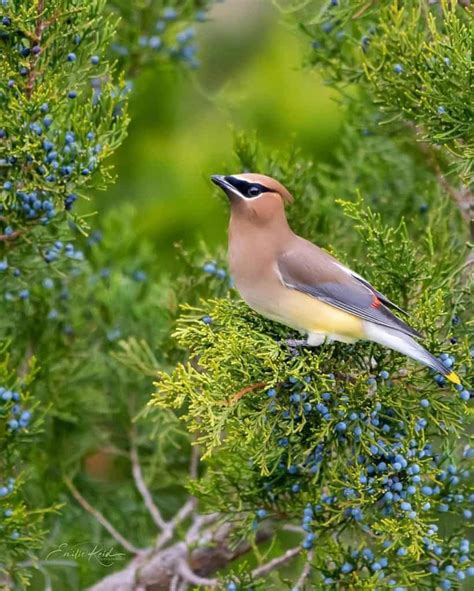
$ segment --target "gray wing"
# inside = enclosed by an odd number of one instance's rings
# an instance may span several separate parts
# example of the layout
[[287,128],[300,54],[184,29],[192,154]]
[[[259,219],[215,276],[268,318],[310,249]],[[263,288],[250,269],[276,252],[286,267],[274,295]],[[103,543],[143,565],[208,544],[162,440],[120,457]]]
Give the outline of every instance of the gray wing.
[[409,316],[408,312],[390,300],[380,292],[373,287],[370,283],[358,274],[346,267],[344,267],[347,271],[349,273],[356,279],[371,290],[382,302],[384,304],[390,308],[394,309],[403,314]]
[[288,288],[297,290],[319,299],[324,302],[354,315],[365,320],[394,329],[413,337],[421,337],[422,335],[392,313],[386,305],[394,305],[361,277],[356,275],[329,255],[311,243],[301,240],[296,249],[285,252],[278,259],[278,268],[283,281]]

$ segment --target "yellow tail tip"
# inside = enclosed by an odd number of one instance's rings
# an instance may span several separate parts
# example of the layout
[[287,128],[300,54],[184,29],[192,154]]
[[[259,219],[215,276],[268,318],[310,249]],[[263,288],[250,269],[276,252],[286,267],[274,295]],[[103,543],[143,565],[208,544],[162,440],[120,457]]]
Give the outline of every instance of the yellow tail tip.
[[458,375],[454,372],[451,372],[445,376],[450,381],[455,384],[461,384],[461,381]]

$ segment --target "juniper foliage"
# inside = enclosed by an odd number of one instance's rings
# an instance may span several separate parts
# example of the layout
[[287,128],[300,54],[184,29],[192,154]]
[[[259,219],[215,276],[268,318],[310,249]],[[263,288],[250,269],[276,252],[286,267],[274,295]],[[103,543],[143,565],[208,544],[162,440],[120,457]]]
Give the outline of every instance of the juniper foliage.
[[[339,93],[347,115],[333,162],[315,165],[296,152],[269,154],[251,140],[238,136],[236,146],[241,169],[261,170],[283,181],[297,196],[289,214],[293,228],[332,251],[410,311],[411,322],[426,335],[426,345],[461,372],[464,385],[457,391],[441,379],[392,352],[369,344],[333,345],[294,354],[283,343],[293,333],[258,316],[240,302],[231,288],[226,298],[206,300],[184,309],[174,334],[188,358],[172,372],[160,372],[153,407],[181,409],[185,423],[205,451],[208,471],[195,488],[208,507],[217,508],[236,524],[235,536],[256,536],[264,524],[272,523],[276,547],[288,548],[288,524],[303,531],[301,571],[280,574],[291,588],[368,589],[458,589],[470,574],[465,522],[471,518],[470,459],[466,431],[472,359],[467,337],[472,334],[468,231],[472,154],[469,6],[454,3],[326,2],[315,19],[313,2],[294,7],[313,46],[308,63],[318,68]],[[249,568],[229,574],[228,589],[279,588],[274,574],[262,578]]]
[[[233,547],[250,540],[249,556],[220,572],[209,584],[231,590],[270,589],[438,589],[459,588],[473,572],[466,532],[472,504],[469,475],[472,453],[466,434],[472,355],[472,303],[468,270],[468,203],[472,169],[472,140],[468,46],[469,3],[329,2],[298,3],[292,14],[310,40],[308,67],[317,67],[338,91],[346,115],[337,151],[328,162],[314,164],[293,148],[275,154],[249,138],[236,137],[236,159],[228,168],[260,170],[279,178],[295,193],[296,201],[289,213],[294,229],[333,252],[411,312],[413,324],[425,333],[427,345],[460,373],[464,385],[460,392],[398,354],[368,344],[332,345],[294,355],[282,342],[291,332],[254,314],[239,299],[226,272],[223,251],[180,252],[182,277],[162,277],[156,252],[132,231],[133,209],[118,211],[101,221],[99,233],[74,211],[76,199],[88,199],[92,188],[105,187],[113,176],[106,160],[125,138],[130,80],[149,67],[197,66],[191,22],[203,20],[210,2],[47,1],[1,1],[0,39],[1,175],[0,264],[2,283],[0,390],[0,583],[6,588],[83,588],[110,573],[111,563],[55,559],[58,545],[91,539],[107,547],[117,542],[73,497],[77,490],[120,531],[127,533],[130,544],[111,567],[124,568],[136,549],[154,545],[157,536],[131,473],[130,451],[138,448],[145,478],[166,520],[174,516],[191,489],[203,510],[216,513],[229,525]],[[187,463],[197,443],[205,455],[198,478],[189,483]],[[160,372],[147,414],[152,378]],[[291,545],[291,568],[281,558]],[[184,526],[175,533],[178,541],[185,539]]]
[[[53,554],[59,544],[77,544],[79,539],[111,542],[102,532],[94,536],[95,520],[87,518],[67,491],[66,481],[79,473],[93,475],[103,472],[113,481],[121,471],[106,470],[116,453],[101,455],[99,450],[129,448],[133,419],[148,399],[151,374],[164,365],[158,351],[169,351],[172,360],[173,345],[167,339],[174,307],[164,278],[152,277],[158,264],[150,246],[138,241],[123,219],[133,220],[136,212],[124,209],[100,223],[105,233],[90,230],[89,219],[76,213],[77,200],[90,198],[92,189],[104,189],[114,176],[107,160],[125,138],[128,123],[127,102],[131,76],[139,74],[144,66],[188,66],[196,64],[191,22],[204,20],[208,2],[143,3],[67,0],[25,2],[5,0],[0,4],[0,197],[1,352],[0,411],[0,587],[25,589],[32,581],[37,588],[80,588],[106,573],[111,564],[66,560],[63,553]],[[133,434],[134,443],[150,461],[150,474],[174,466],[173,483],[163,478],[162,487],[175,486],[179,494],[187,468],[175,449],[186,440],[171,413],[164,413],[157,423]],[[117,500],[118,514],[135,514],[137,538],[150,536],[142,499],[138,497],[131,478]],[[161,17],[163,42],[140,43],[137,23],[154,28]],[[179,496],[164,500],[170,512],[179,502]],[[136,350],[141,354],[138,368],[130,362]],[[150,432],[159,431],[153,446],[149,442]],[[123,336],[131,339],[120,348],[117,343]],[[119,356],[127,351],[127,367]],[[117,234],[125,241],[117,245]]]

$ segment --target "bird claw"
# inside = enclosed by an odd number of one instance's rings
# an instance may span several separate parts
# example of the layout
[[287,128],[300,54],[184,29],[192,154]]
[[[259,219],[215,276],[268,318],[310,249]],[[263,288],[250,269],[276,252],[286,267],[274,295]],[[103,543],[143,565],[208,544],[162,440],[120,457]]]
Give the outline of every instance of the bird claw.
[[299,347],[309,346],[307,340],[303,339],[283,339],[276,342],[280,343],[278,344],[282,344],[287,347],[291,355],[295,357],[300,354]]
[[287,339],[283,342],[285,342],[289,348],[293,348],[308,346],[308,341],[305,339]]

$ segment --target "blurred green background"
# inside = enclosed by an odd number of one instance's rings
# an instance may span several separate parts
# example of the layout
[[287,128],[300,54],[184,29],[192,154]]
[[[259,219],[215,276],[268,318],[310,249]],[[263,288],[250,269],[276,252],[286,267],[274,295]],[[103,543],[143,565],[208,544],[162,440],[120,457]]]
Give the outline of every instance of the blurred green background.
[[126,202],[134,204],[138,211],[138,232],[153,241],[162,258],[162,267],[170,269],[174,263],[174,246],[178,241],[189,247],[202,237],[211,246],[224,240],[227,222],[226,206],[209,180],[209,175],[232,169],[234,132],[255,134],[268,150],[285,150],[294,145],[315,162],[329,158],[338,136],[340,113],[332,92],[314,73],[304,67],[305,56],[311,50],[306,40],[271,2],[263,0],[228,0],[214,5],[207,22],[197,26],[201,65],[194,73],[165,68],[148,72],[139,79],[131,96],[129,137],[113,159],[118,180],[104,193],[98,193],[91,203],[101,214]]

